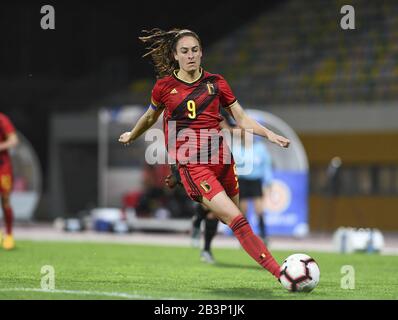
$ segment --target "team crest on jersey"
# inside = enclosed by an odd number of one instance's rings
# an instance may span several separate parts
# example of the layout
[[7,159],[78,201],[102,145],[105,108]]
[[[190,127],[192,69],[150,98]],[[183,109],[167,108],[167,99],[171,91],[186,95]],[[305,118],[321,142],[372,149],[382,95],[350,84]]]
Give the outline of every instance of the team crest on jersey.
[[205,192],[207,193],[211,191],[211,187],[208,183],[207,181],[202,181],[201,183],[200,181],[200,185]]
[[176,94],[179,92],[175,89],[177,88],[175,88],[171,90],[170,94]]
[[209,95],[214,95],[215,93],[215,89],[213,84],[209,82],[206,83]]

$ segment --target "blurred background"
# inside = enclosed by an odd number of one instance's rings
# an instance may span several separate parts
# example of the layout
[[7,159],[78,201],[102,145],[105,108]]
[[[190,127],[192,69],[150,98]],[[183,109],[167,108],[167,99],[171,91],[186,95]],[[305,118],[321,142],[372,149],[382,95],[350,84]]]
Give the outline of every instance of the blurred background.
[[[121,209],[122,214],[134,211],[134,217],[156,218],[146,226],[151,229],[157,228],[156,219],[173,219],[172,229],[186,230],[191,216],[190,202],[176,191],[163,190],[163,180],[169,168],[147,165],[144,158],[145,144],[143,140],[128,149],[122,148],[116,142],[122,130],[129,129],[148,104],[155,79],[151,63],[141,57],[145,50],[138,40],[141,30],[156,27],[167,29],[177,27],[193,29],[201,37],[204,52],[203,67],[210,72],[222,74],[228,81],[241,104],[245,108],[271,114],[278,120],[269,125],[281,132],[293,132],[302,148],[299,155],[291,155],[292,159],[301,158],[305,163],[300,169],[306,176],[297,188],[304,190],[300,197],[305,197],[300,208],[308,232],[333,231],[342,226],[377,228],[385,232],[398,231],[398,63],[398,2],[393,0],[373,1],[308,0],[248,1],[241,3],[221,0],[205,5],[180,1],[152,3],[115,0],[111,2],[77,1],[19,1],[3,1],[0,7],[1,40],[0,61],[0,111],[8,115],[26,141],[26,155],[14,155],[14,162],[26,162],[31,171],[23,174],[23,165],[14,167],[15,175],[24,176],[34,194],[30,197],[32,213],[15,213],[19,221],[52,222],[57,218],[68,219],[104,214],[102,208]],[[55,30],[42,30],[40,9],[45,3],[55,8]],[[351,4],[355,10],[355,30],[343,30],[340,25],[342,5]],[[277,155],[274,159],[275,170],[282,161]],[[23,182],[15,185],[23,191]],[[165,198],[175,200],[165,205]]]

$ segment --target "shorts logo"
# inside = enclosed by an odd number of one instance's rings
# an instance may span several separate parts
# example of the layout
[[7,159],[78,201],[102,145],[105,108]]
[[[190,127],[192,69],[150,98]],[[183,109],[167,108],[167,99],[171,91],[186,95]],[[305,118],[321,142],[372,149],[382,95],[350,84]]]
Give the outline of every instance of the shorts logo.
[[202,181],[201,183],[200,181],[200,185],[205,192],[207,193],[211,191],[211,187],[208,183],[207,181]]

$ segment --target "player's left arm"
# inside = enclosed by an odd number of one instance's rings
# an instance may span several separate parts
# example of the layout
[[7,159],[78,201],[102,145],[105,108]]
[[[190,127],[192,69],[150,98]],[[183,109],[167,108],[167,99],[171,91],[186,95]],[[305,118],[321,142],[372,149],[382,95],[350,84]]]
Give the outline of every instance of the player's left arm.
[[263,126],[249,116],[244,110],[241,106],[237,100],[229,108],[238,126],[243,129],[248,130],[252,129],[254,134],[265,137],[270,141],[274,143],[279,145],[279,146],[287,148],[290,144],[290,140],[282,136],[275,133],[269,129]]
[[8,134],[6,140],[2,142],[0,142],[0,151],[2,151],[10,149],[18,145],[19,141],[17,134],[14,132]]

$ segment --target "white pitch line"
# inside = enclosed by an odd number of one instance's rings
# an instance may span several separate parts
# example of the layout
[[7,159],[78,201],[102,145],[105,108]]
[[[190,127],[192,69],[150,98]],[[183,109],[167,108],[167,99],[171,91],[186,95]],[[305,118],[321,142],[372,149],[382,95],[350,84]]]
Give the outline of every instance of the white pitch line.
[[146,296],[137,294],[133,294],[116,292],[109,292],[91,291],[69,290],[62,290],[56,289],[52,290],[33,288],[0,288],[0,292],[9,292],[13,291],[20,292],[32,292],[53,293],[57,293],[77,295],[84,295],[114,297],[129,299],[143,299],[152,300],[156,299],[169,300],[175,300],[175,298],[155,298],[150,296]]

